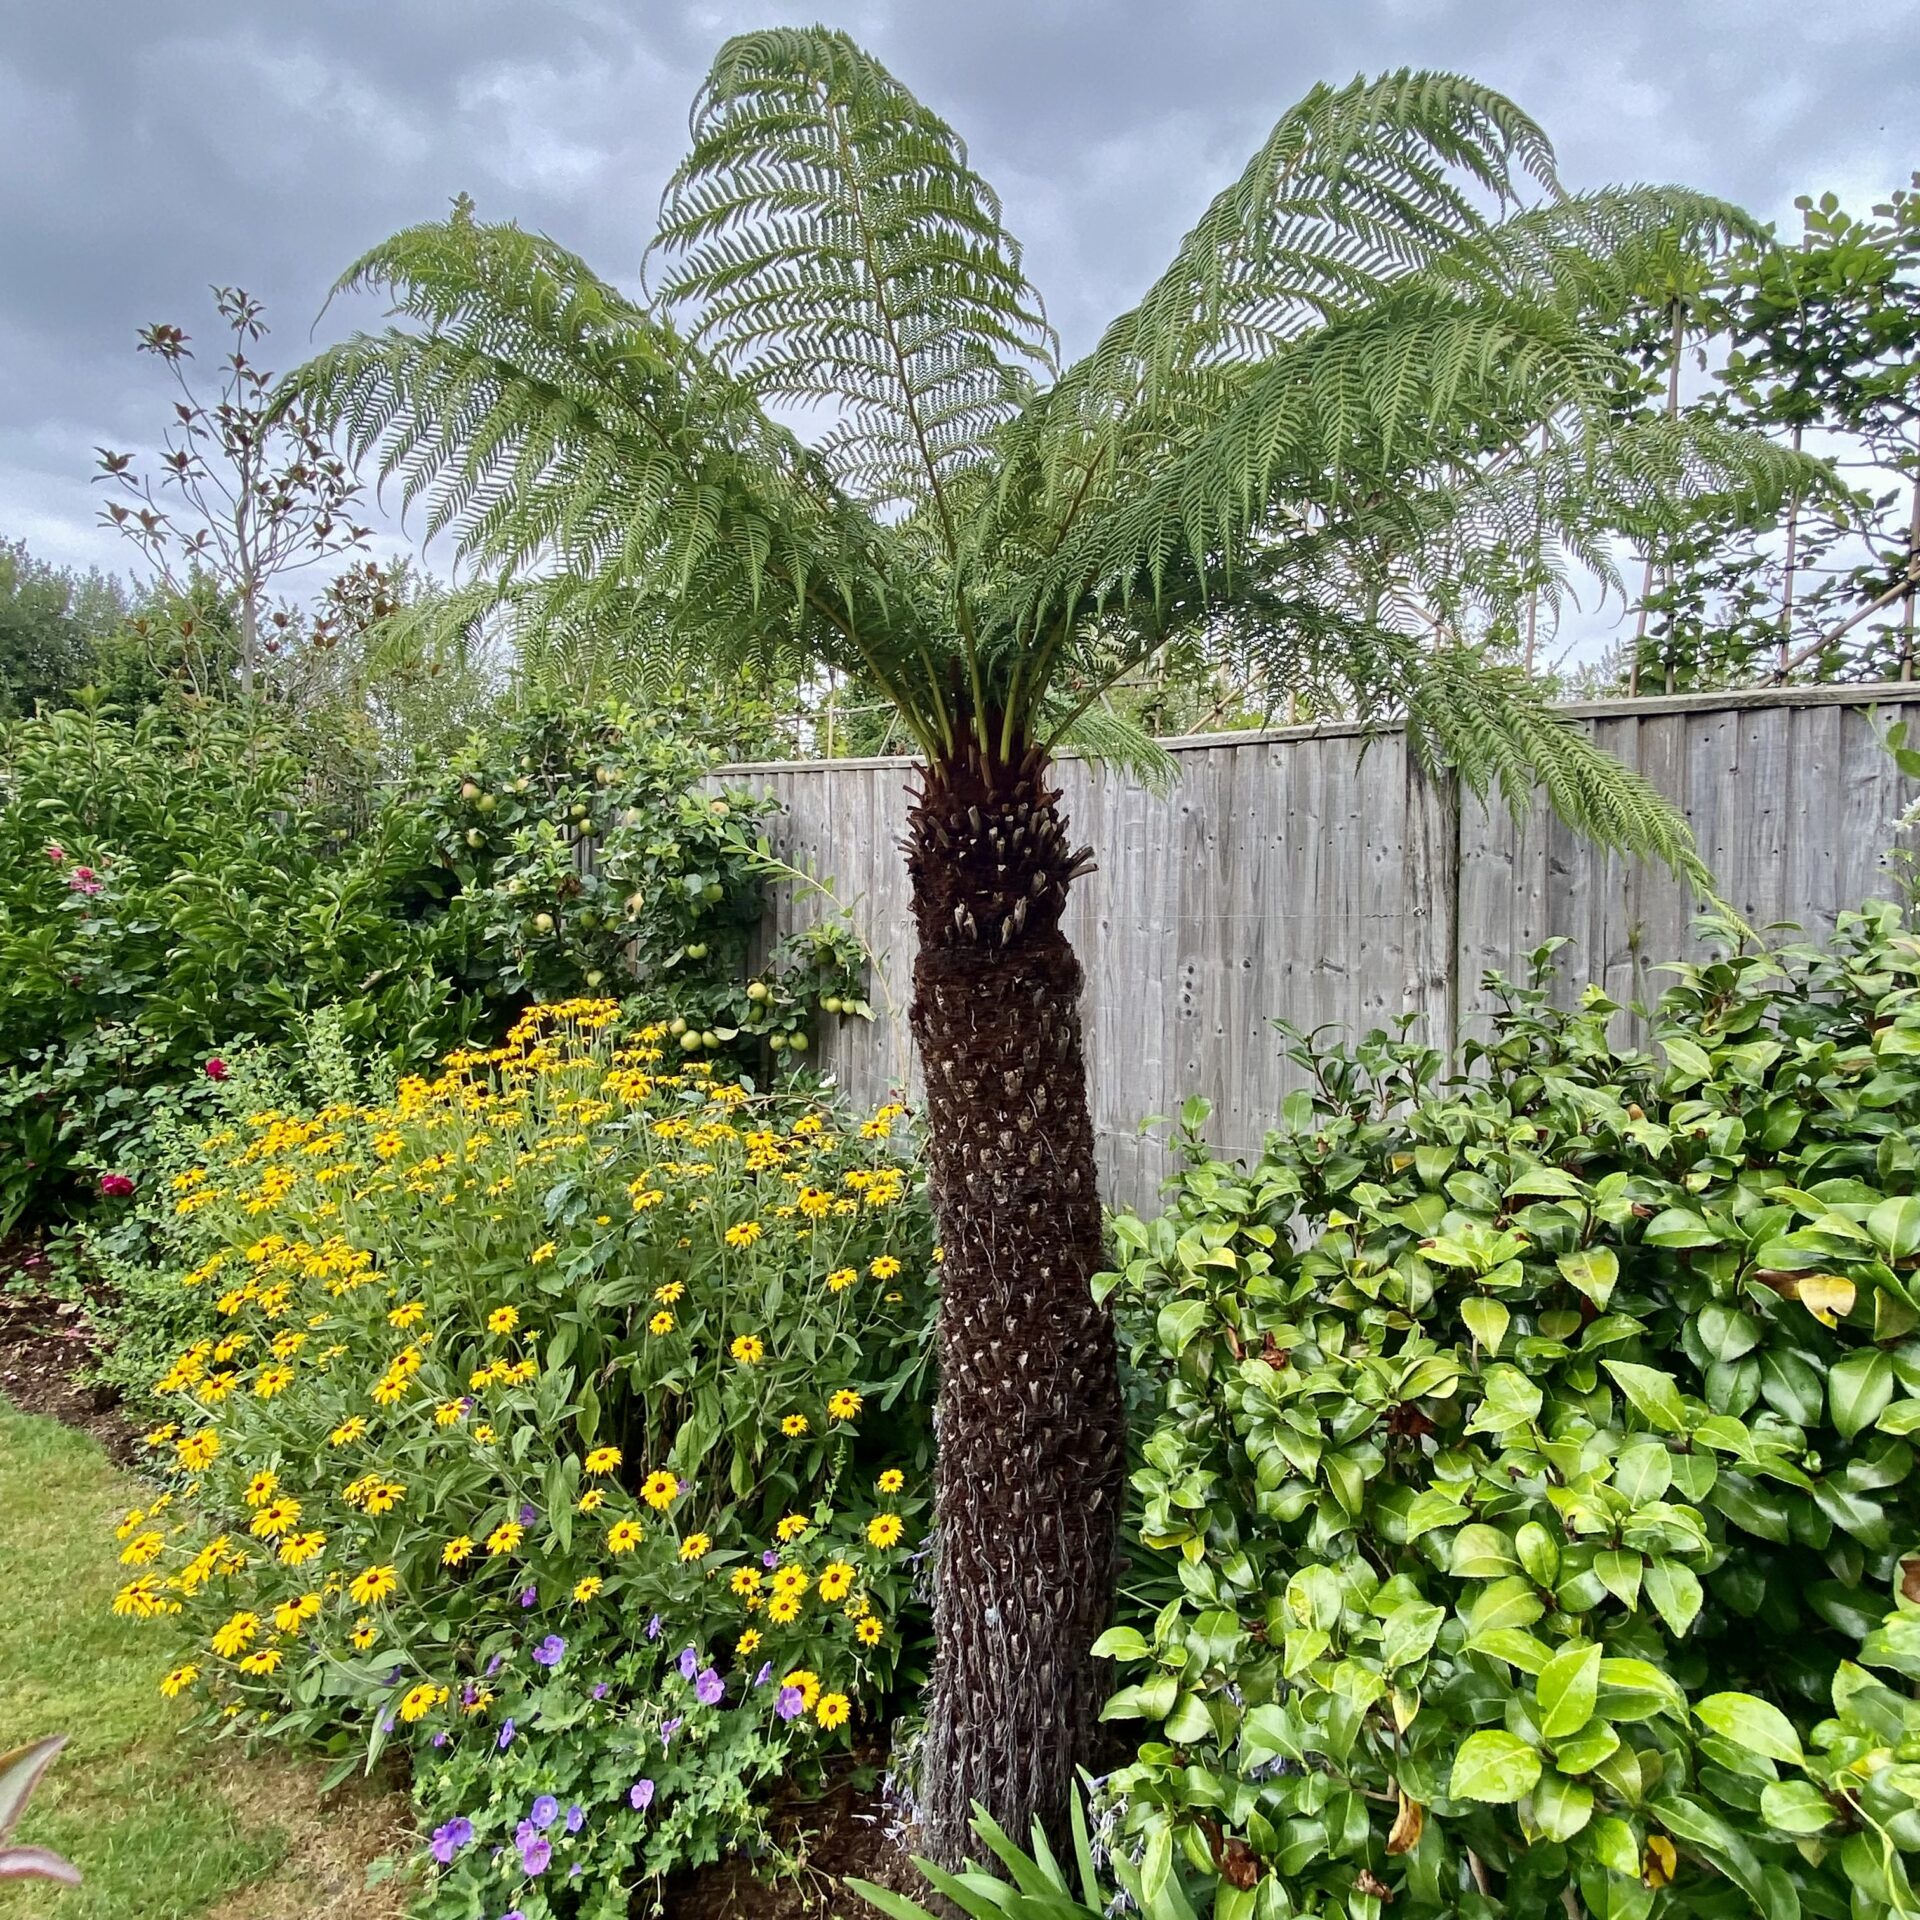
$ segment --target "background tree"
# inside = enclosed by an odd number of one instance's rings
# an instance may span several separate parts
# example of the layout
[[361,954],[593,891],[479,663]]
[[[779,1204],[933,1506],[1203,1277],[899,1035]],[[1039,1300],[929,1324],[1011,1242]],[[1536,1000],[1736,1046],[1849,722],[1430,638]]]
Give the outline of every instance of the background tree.
[[128,598],[119,580],[95,570],[83,575],[35,559],[23,542],[0,541],[0,719],[31,713],[40,704],[60,702],[87,681],[94,668],[97,643],[125,620]]
[[[1765,432],[1790,451],[1817,450],[1834,461],[1842,485],[1812,479],[1791,489],[1781,511],[1755,513],[1715,501],[1697,523],[1660,543],[1657,569],[1650,549],[1632,640],[1609,670],[1630,691],[1670,692],[1733,684],[1912,678],[1916,595],[1920,587],[1920,192],[1901,189],[1863,215],[1850,212],[1831,194],[1798,200],[1803,230],[1793,244],[1763,234],[1732,249],[1688,306],[1687,327],[1714,379],[1685,406],[1691,418]],[[1649,299],[1623,323],[1622,343],[1649,371],[1640,407],[1677,409],[1679,386],[1664,384],[1665,370],[1679,368],[1660,303]]]
[[[1072,844],[1047,765],[1062,744],[1142,745],[1101,694],[1180,635],[1283,686],[1339,687],[1368,714],[1407,713],[1423,748],[1521,804],[1537,782],[1577,827],[1701,875],[1684,827],[1656,796],[1466,643],[1468,618],[1504,592],[1489,546],[1541,514],[1583,544],[1608,510],[1680,521],[1701,492],[1777,500],[1798,470],[1789,457],[1711,424],[1616,419],[1617,350],[1600,336],[1659,262],[1748,230],[1728,207],[1677,189],[1563,195],[1543,133],[1507,100],[1457,76],[1406,72],[1309,93],[1205,213],[1158,284],[1067,370],[994,196],[947,125],[841,33],[783,28],[728,41],[695,102],[690,153],[665,190],[652,299],[620,292],[551,240],[455,214],[395,236],[349,269],[340,287],[385,291],[399,323],[347,342],[301,372],[283,402],[338,422],[483,574],[470,591],[531,632],[651,654],[664,677],[693,659],[774,674],[820,667],[889,700],[922,759],[907,852],[919,939],[912,1018],[925,1072],[930,1176],[943,1236],[935,1681],[919,1791],[926,1844],[946,1862],[966,1852],[973,1800],[1019,1832],[1033,1814],[1058,1823],[1100,1699],[1090,1651],[1107,1609],[1124,1466],[1113,1334],[1087,1283],[1103,1257],[1078,1009],[1082,973],[1059,922],[1092,853]],[[1445,562],[1463,573],[1443,618],[1411,633],[1388,614]],[[767,403],[832,411],[813,445],[774,421]]]
[[101,517],[139,546],[160,585],[176,596],[195,597],[203,574],[233,600],[239,641],[237,667],[241,692],[251,694],[260,659],[268,596],[276,581],[364,543],[370,532],[349,517],[359,487],[322,429],[301,407],[271,407],[274,375],[255,365],[249,354],[268,331],[260,304],[238,288],[214,288],[215,307],[232,337],[217,394],[203,399],[187,378],[188,337],[178,326],[157,322],[140,332],[139,347],[163,361],[179,389],[156,481],[136,468],[133,455],[100,449],[100,475],[126,497],[110,500]]

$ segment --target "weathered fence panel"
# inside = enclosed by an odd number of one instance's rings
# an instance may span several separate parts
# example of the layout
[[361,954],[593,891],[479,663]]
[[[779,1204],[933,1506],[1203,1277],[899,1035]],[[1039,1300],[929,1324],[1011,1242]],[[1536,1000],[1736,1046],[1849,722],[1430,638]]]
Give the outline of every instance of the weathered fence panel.
[[[1094,1122],[1108,1198],[1151,1208],[1167,1159],[1139,1122],[1199,1093],[1213,1102],[1212,1139],[1229,1152],[1253,1153],[1295,1078],[1270,1019],[1362,1032],[1411,1007],[1435,1043],[1451,1049],[1486,1016],[1485,972],[1520,970],[1529,951],[1554,934],[1572,937],[1567,992],[1593,978],[1622,1003],[1658,995],[1657,963],[1696,952],[1694,901],[1666,874],[1597,852],[1539,808],[1518,822],[1423,776],[1398,733],[1332,726],[1170,743],[1182,777],[1165,799],[1078,760],[1058,770],[1075,838],[1094,845],[1100,869],[1075,887],[1067,925],[1088,972],[1084,1005]],[[1897,818],[1917,797],[1879,746],[1867,710],[1920,721],[1920,686],[1684,696],[1568,709],[1600,742],[1684,808],[1724,897],[1754,925],[1791,921],[1813,931],[1890,884],[1882,870]],[[902,854],[910,762],[890,759],[728,768],[717,779],[773,793],[783,806],[771,833],[781,857],[822,882],[851,913],[877,959],[873,1025],[840,1020],[821,1039],[820,1061],[863,1103],[915,1082],[908,1022],[913,944]],[[783,889],[769,933],[778,936],[825,909],[819,893]]]

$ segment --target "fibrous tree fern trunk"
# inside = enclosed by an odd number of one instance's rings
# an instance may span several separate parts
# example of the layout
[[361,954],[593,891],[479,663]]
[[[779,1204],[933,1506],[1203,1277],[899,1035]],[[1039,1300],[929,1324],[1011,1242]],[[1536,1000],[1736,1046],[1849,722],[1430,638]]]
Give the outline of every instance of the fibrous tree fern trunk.
[[935,1610],[937,1665],[922,1783],[921,1844],[949,1867],[977,1849],[968,1825],[977,1800],[1017,1834],[1036,1816],[1060,1833],[1075,1765],[1088,1761],[1099,1704],[1091,1646],[1106,1622],[1124,1473],[1123,1428],[1112,1323],[1088,1287],[1103,1255],[1079,1011],[1082,971],[1059,923],[1077,864],[1038,748],[998,765],[976,749],[956,764],[930,764],[910,816],[907,849],[919,943],[911,1021],[925,1072],[931,1185],[944,1246],[939,1334],[939,1480]]

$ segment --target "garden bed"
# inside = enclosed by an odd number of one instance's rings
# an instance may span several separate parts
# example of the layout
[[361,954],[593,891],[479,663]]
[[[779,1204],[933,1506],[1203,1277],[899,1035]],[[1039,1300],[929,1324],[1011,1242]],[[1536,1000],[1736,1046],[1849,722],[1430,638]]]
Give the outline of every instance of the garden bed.
[[[401,1889],[367,1892],[362,1869],[380,1854],[413,1849],[398,1778],[375,1790],[353,1784],[323,1796],[318,1768],[274,1754],[264,1759],[231,1760],[215,1769],[219,1787],[241,1826],[264,1826],[284,1833],[285,1858],[274,1874],[200,1910],[171,1904],[152,1911],[224,1920],[327,1920],[336,1915],[378,1920],[405,1910]],[[664,1890],[666,1920],[869,1920],[873,1909],[842,1890],[849,1877],[910,1889],[917,1877],[888,1833],[877,1784],[885,1754],[869,1750],[851,1758],[821,1798],[782,1792],[771,1811],[772,1838],[790,1865],[769,1880],[758,1877],[755,1861],[739,1856],[669,1878]],[[139,1449],[116,1388],[88,1380],[98,1355],[98,1328],[85,1302],[58,1298],[34,1283],[43,1256],[18,1243],[0,1254],[0,1271],[11,1291],[0,1291],[0,1410],[45,1417],[92,1440],[118,1470],[132,1467]],[[115,1572],[104,1552],[97,1559],[98,1619],[121,1634],[105,1608]],[[107,1504],[136,1497],[122,1485]],[[55,1804],[58,1768],[45,1795]],[[125,1909],[124,1920],[138,1920],[141,1910]]]
[[134,1458],[134,1435],[119,1411],[120,1394],[113,1387],[85,1380],[96,1355],[96,1331],[83,1303],[57,1299],[33,1285],[33,1269],[44,1257],[19,1247],[0,1251],[0,1290],[0,1302],[0,1396],[22,1411],[47,1415],[94,1438],[117,1466],[128,1466]]

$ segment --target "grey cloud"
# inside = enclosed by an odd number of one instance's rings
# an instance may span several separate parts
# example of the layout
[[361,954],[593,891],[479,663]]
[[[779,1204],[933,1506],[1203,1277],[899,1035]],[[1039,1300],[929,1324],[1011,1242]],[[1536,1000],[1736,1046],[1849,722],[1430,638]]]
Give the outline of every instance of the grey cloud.
[[[278,365],[301,356],[332,278],[365,246],[468,190],[485,214],[546,229],[622,281],[638,271],[661,181],[682,150],[688,102],[714,46],[729,32],[783,15],[734,0],[307,0],[298,9],[232,0],[178,0],[168,7],[0,1],[0,533],[23,535],[55,559],[125,565],[127,556],[95,523],[91,448],[149,442],[167,405],[157,369],[133,355],[134,329],[163,316],[205,332],[208,282],[240,282],[268,301]],[[1276,115],[1313,83],[1409,63],[1464,70],[1512,94],[1548,128],[1571,184],[1680,178],[1790,221],[1792,194],[1831,186],[1859,197],[1897,186],[1920,160],[1920,84],[1913,59],[1920,0],[1614,0],[1583,6],[1504,0],[819,0],[819,12],[866,41],[967,137],[977,166],[998,185],[1070,352],[1136,294]]]

